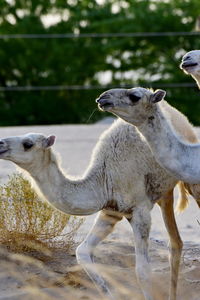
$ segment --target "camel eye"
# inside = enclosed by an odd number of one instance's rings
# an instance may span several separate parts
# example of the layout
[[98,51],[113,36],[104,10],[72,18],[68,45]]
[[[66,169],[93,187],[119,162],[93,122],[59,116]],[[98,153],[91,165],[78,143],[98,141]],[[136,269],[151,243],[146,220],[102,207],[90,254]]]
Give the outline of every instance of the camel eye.
[[27,140],[23,142],[23,144],[24,150],[28,150],[32,148],[34,144],[33,143],[31,140]]
[[138,102],[138,101],[142,98],[138,96],[133,94],[129,94],[129,99],[134,103]]

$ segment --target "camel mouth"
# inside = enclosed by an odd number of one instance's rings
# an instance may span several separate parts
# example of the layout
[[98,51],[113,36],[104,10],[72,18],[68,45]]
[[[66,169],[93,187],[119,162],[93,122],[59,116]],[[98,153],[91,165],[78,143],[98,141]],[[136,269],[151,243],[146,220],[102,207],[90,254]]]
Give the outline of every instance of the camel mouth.
[[112,102],[110,101],[104,100],[100,100],[98,104],[98,106],[101,110],[106,111],[107,111],[113,108],[114,106]]
[[181,63],[181,68],[185,70],[195,67],[199,64],[197,63],[188,63],[185,62]]

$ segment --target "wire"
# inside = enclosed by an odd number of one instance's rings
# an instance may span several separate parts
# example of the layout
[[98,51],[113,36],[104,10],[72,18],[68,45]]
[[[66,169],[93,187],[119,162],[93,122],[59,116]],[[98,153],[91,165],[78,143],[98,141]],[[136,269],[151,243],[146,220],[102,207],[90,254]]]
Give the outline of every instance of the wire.
[[196,36],[200,35],[200,32],[194,31],[190,32],[140,32],[120,33],[87,33],[75,34],[71,33],[61,34],[2,34],[0,35],[0,39],[61,39],[82,38],[100,38],[121,37],[154,37],[175,36]]
[[[17,91],[15,92],[30,91],[49,91],[70,90],[89,90],[108,89],[120,87],[123,88],[131,88],[137,85],[126,84],[122,84],[120,85],[93,85],[95,86],[89,85],[66,85],[46,86],[10,86],[4,87],[6,86],[0,86],[0,91],[2,92]],[[147,86],[156,88],[161,87],[167,88],[188,87],[196,87],[196,83],[189,83],[185,82],[187,83],[163,83],[157,84],[152,83],[150,84],[146,84]]]
[[[70,33],[64,34],[4,34],[0,34],[0,39],[60,39],[83,38],[89,38],[124,37],[147,37],[182,36],[196,36],[200,35],[200,32],[192,31],[194,32],[153,32],[117,33],[94,33],[74,34]],[[98,85],[94,86],[90,85],[65,85],[63,86],[57,85],[53,86],[0,86],[0,91],[6,92],[13,91],[19,91],[17,92],[26,91],[40,91],[44,90],[48,91],[69,90],[85,90],[104,89],[115,88],[115,85]],[[151,83],[153,84],[148,84],[148,86],[157,87],[173,88],[180,87],[195,87],[196,85],[192,83],[167,83],[155,84]],[[120,87],[129,88],[134,86],[130,84],[126,85],[119,85],[116,87]]]

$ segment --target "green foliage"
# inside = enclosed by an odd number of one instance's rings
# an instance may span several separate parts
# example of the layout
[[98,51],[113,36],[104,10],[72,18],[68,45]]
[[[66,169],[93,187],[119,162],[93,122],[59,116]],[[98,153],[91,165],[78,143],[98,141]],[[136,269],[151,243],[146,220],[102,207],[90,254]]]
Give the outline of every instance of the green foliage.
[[[74,234],[77,230],[82,222],[82,220],[65,214],[55,209],[46,202],[40,200],[28,181],[19,174],[14,174],[9,178],[8,182],[0,187],[0,243],[3,244],[12,249],[18,250],[22,249],[24,250],[37,249],[41,250],[46,249],[46,247],[61,247],[71,246],[73,242],[73,238]],[[67,227],[67,233],[63,235],[63,231]]]
[[[101,79],[96,75],[100,72],[109,71],[111,76],[107,83],[116,86],[124,84],[132,85],[157,86],[162,87],[163,84],[174,83],[194,82],[190,77],[186,77],[178,67],[182,56],[187,51],[199,48],[199,36],[168,36],[164,37],[129,37],[54,39],[10,39],[0,40],[0,86],[7,86],[11,85],[22,86],[30,85],[35,86],[64,85],[100,85]],[[49,34],[54,33],[88,33],[169,32],[194,31],[196,19],[200,14],[199,0],[172,0],[168,1],[138,0],[113,0],[101,1],[79,0],[56,0],[52,1],[32,0],[15,0],[11,1],[0,1],[1,17],[0,34],[31,33]],[[92,111],[96,108],[95,99],[103,90],[92,90],[39,91],[23,92],[0,92],[0,125],[42,124],[59,123],[85,123]],[[182,88],[167,89],[169,102],[178,107],[196,124],[200,124],[198,109],[191,109],[191,100],[197,107],[199,98],[195,88],[184,88],[184,94]],[[45,26],[41,19],[48,14],[57,14],[61,16],[58,22],[50,26]],[[103,116],[98,112],[93,115],[91,122]]]

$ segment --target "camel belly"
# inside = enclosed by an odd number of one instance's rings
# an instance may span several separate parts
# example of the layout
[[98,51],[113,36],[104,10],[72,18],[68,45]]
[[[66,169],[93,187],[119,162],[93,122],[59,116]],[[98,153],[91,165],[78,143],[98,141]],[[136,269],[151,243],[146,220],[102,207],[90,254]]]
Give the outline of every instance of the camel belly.
[[[127,166],[125,175],[123,177],[123,172],[117,174],[121,176],[116,176],[117,172],[111,179],[112,183],[112,189],[109,194],[108,201],[115,201],[116,205],[115,210],[117,209],[120,211],[129,212],[129,210],[140,203],[148,201],[150,206],[156,203],[160,198],[164,197],[169,190],[173,189],[177,182],[177,180],[171,176],[164,170],[160,168],[153,172],[154,168],[147,168],[143,173],[135,172],[128,172],[128,168]],[[123,171],[123,168],[120,169]]]

